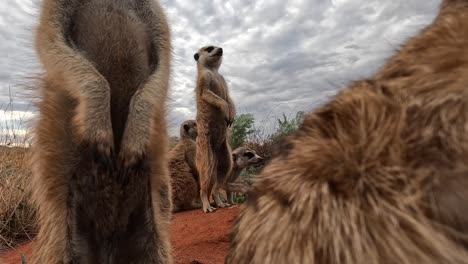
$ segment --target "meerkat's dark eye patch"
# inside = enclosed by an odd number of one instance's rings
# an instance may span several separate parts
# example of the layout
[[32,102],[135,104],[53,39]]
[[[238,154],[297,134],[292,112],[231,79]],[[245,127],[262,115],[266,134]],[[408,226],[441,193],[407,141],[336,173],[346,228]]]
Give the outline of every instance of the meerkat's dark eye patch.
[[187,134],[189,132],[190,126],[189,124],[184,124],[184,129],[186,132]]
[[212,46],[208,47],[205,49],[206,52],[211,53],[214,49],[214,47]]
[[195,53],[194,56],[195,61],[198,61],[199,59],[199,54],[197,53]]
[[254,157],[255,155],[251,152],[248,152],[244,153],[244,155],[245,156],[250,159]]

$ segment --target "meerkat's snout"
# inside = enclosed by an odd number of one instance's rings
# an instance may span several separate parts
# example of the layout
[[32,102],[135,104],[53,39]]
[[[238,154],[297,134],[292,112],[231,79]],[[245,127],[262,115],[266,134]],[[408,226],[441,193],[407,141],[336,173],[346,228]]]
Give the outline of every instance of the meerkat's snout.
[[263,162],[264,162],[264,161],[263,157],[260,156],[255,154],[254,157],[250,158],[250,163],[255,164],[259,164]]
[[256,158],[257,164],[263,163],[265,161],[263,157],[257,155]]
[[213,56],[217,56],[221,57],[223,54],[223,49],[222,48],[218,48],[214,54],[213,55]]

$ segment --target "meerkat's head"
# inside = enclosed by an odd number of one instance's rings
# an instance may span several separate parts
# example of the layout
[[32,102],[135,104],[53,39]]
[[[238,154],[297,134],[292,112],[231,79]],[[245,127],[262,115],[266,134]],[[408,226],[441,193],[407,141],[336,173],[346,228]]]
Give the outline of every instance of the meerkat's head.
[[264,161],[263,157],[259,156],[255,151],[249,148],[245,147],[239,147],[232,152],[233,162],[240,168],[245,168],[262,163]]
[[220,67],[222,60],[223,53],[223,49],[221,47],[211,46],[207,46],[200,48],[198,52],[194,54],[194,58],[198,65],[205,67],[218,69]]
[[194,120],[186,120],[181,124],[180,131],[180,137],[181,139],[186,138],[194,140],[196,140],[197,134],[197,128],[196,121]]

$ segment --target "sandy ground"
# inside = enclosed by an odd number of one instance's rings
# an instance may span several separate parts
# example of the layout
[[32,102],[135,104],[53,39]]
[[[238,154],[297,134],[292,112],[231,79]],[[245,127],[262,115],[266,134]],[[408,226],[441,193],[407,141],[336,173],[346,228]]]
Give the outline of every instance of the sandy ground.
[[[204,214],[201,209],[183,212],[174,214],[171,226],[171,232],[174,260],[174,264],[222,264],[227,253],[229,245],[229,233],[235,217],[239,211],[239,206],[232,206],[232,207],[216,210],[214,213]],[[27,258],[30,254],[32,243],[30,242],[10,251],[0,254],[0,264],[16,264],[21,263],[20,252]]]
[[204,214],[201,209],[175,214],[172,224],[172,243],[174,250],[174,263],[179,264],[197,263],[208,264],[222,264],[228,251],[229,243],[229,233],[235,217],[239,210],[239,206],[228,207],[230,208],[218,209],[214,213]]

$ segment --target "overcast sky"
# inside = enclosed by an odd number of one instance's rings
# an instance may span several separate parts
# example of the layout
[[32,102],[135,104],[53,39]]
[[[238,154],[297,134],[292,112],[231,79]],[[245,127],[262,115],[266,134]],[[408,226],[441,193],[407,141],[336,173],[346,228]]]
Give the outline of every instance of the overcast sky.
[[[258,127],[271,131],[275,118],[284,113],[291,116],[300,110],[311,111],[352,80],[368,77],[380,67],[407,38],[413,36],[434,19],[441,0],[269,0],[211,0],[162,0],[162,4],[168,15],[173,35],[174,57],[169,105],[170,132],[177,134],[178,124],[184,120],[195,118],[195,93],[196,65],[192,55],[202,46],[210,44],[224,47],[224,62],[219,71],[224,75],[239,113],[254,113]],[[3,0],[0,5],[0,105],[3,110],[13,97],[13,112],[0,111],[0,125],[19,129],[30,123],[25,121],[34,119],[34,109],[30,107],[31,96],[25,92],[24,85],[30,83],[29,77],[41,71],[32,47],[33,31],[37,22],[40,0]]]

